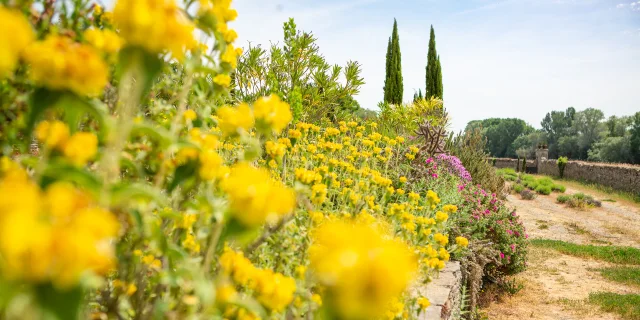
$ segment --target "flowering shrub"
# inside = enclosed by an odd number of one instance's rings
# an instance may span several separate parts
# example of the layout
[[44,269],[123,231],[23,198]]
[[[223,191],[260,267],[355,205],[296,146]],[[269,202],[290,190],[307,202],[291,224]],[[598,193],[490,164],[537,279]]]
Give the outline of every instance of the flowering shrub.
[[456,156],[444,154],[438,154],[436,158],[437,163],[446,168],[446,169],[450,174],[457,175],[461,180],[469,182],[473,179],[461,162]]
[[490,266],[494,271],[507,275],[519,272],[525,269],[527,241],[528,236],[523,225],[515,211],[507,207],[503,201],[497,198],[495,194],[491,194],[479,187],[467,184],[459,186],[464,202],[458,206],[463,214],[457,216],[456,226],[460,228],[461,233],[469,236],[473,239],[489,239],[498,252],[498,263]]
[[[470,244],[466,237],[449,237],[452,219],[458,214],[458,207],[430,187],[453,190],[450,184],[432,183],[427,176],[410,181],[406,178],[419,149],[405,143],[405,137],[381,135],[376,124],[344,121],[325,127],[303,122],[292,123],[291,107],[277,95],[264,96],[247,103],[228,104],[231,78],[241,51],[232,45],[238,34],[226,25],[238,15],[228,1],[186,1],[182,6],[171,0],[117,0],[113,14],[94,4],[46,2],[39,9],[25,1],[14,7],[0,6],[2,44],[6,34],[13,33],[2,50],[2,70],[3,109],[19,119],[2,129],[3,146],[0,176],[0,309],[1,318],[219,318],[238,319],[312,317],[355,319],[412,317],[429,306],[428,298],[412,296],[407,290],[409,285],[427,281]],[[193,38],[196,29],[213,43],[210,49]],[[55,28],[45,26],[54,15],[58,19]],[[33,136],[38,147],[26,153]],[[32,12],[36,17],[30,20],[21,12]]]

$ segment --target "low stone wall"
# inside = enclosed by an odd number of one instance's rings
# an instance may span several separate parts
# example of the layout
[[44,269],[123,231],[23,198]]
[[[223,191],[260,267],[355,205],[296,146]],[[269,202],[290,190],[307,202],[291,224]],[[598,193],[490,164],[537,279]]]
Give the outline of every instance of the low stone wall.
[[[506,168],[511,168],[515,170],[516,166],[516,164],[518,161],[517,159],[505,158],[489,158],[489,163],[493,163],[494,167],[499,168],[497,169]],[[535,160],[527,160],[527,167],[535,167]],[[519,164],[520,162],[519,168],[521,168],[522,164],[522,160],[520,160]],[[493,162],[495,159],[495,163]]]
[[434,320],[438,319],[449,320],[460,319],[461,294],[462,276],[460,268],[460,263],[456,261],[447,262],[445,267],[433,281],[426,286],[418,289],[416,294],[427,297],[432,305],[418,315],[418,320]]
[[[564,172],[564,178],[579,180],[595,183],[610,187],[614,189],[633,193],[640,194],[640,166],[634,165],[598,163],[578,161],[569,161],[566,166]],[[541,160],[538,164],[538,173],[555,176],[559,176],[558,168],[555,160]]]

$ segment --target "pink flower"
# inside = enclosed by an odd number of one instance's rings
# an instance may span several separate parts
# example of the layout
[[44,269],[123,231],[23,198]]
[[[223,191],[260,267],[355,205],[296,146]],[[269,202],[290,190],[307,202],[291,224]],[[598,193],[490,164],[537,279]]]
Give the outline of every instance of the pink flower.
[[502,259],[506,258],[505,257],[504,253],[500,252],[500,258]]
[[515,252],[516,245],[515,244],[512,244],[510,245],[512,252]]

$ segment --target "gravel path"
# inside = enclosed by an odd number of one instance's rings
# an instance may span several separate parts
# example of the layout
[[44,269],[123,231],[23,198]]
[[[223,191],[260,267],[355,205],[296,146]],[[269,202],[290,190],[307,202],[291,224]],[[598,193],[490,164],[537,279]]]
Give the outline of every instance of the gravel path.
[[[640,289],[605,280],[596,269],[611,266],[608,262],[578,258],[542,248],[530,247],[528,269],[515,277],[516,281],[524,285],[524,289],[512,296],[503,297],[502,301],[493,303],[483,311],[487,313],[489,319],[576,319],[620,319],[617,315],[602,312],[595,306],[588,304],[586,300],[591,292],[605,291],[619,293],[640,293]],[[509,195],[507,199],[522,218],[530,238],[559,240],[581,244],[630,246],[640,248],[640,206],[621,199],[611,202],[604,201],[602,207],[585,210],[572,209],[560,204],[555,201],[557,194],[546,196],[539,196],[533,200],[522,200],[518,195]],[[567,185],[566,195],[581,192],[592,195],[599,200],[606,200],[611,196],[571,183]]]

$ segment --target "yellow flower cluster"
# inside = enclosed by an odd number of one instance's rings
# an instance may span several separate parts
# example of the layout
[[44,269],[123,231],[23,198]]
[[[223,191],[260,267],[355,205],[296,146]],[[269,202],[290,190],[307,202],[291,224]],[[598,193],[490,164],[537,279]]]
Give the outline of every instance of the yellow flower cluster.
[[168,51],[177,59],[182,59],[186,50],[193,48],[197,45],[193,34],[195,27],[174,0],[117,0],[114,10],[114,22],[128,45],[140,47],[151,53],[161,53]]
[[274,181],[266,170],[255,168],[244,162],[233,166],[229,175],[221,184],[223,190],[228,194],[231,210],[233,215],[238,221],[247,226],[257,226],[267,222],[275,222],[281,217],[291,212],[295,205],[295,195],[293,191],[285,186],[280,182]]
[[22,54],[26,47],[34,40],[35,36],[30,24],[24,16],[20,12],[12,10],[0,5],[0,29],[2,33],[0,37],[0,79],[10,74],[15,69]]
[[88,132],[77,132],[69,137],[69,128],[63,123],[59,121],[43,121],[36,127],[36,136],[47,148],[60,150],[70,162],[77,166],[83,166],[97,154],[98,142],[96,135]]
[[119,229],[119,223],[111,213],[97,206],[91,202],[89,195],[78,190],[71,184],[64,182],[55,182],[42,190],[34,183],[28,180],[26,173],[15,167],[5,174],[0,183],[0,257],[0,267],[4,275],[11,279],[21,279],[37,282],[50,281],[61,287],[68,287],[76,285],[82,274],[88,271],[103,275],[114,266],[114,252],[111,240],[117,236]]
[[270,133],[273,131],[278,134],[287,126],[292,119],[292,115],[289,104],[283,101],[277,95],[270,95],[272,96],[259,98],[254,104],[254,117],[255,115],[257,129],[265,133]]
[[231,137],[247,132],[253,127],[255,122],[252,110],[247,103],[242,103],[236,107],[222,106],[217,111],[218,127],[222,132],[224,136]]
[[310,249],[310,267],[320,282],[327,290],[324,302],[333,306],[342,318],[372,319],[384,314],[386,306],[403,292],[413,277],[417,267],[416,259],[405,244],[388,236],[375,226],[380,223],[362,223],[342,221],[324,223],[313,232],[312,241],[313,245]]
[[467,238],[459,236],[455,238],[456,244],[461,247],[468,247],[469,244],[469,240]]
[[111,54],[117,53],[123,45],[123,40],[113,31],[106,29],[101,30],[93,28],[85,31],[84,34],[84,39],[91,45],[95,48],[106,53]]
[[226,247],[223,254],[220,257],[220,264],[225,273],[229,276],[239,285],[249,288],[255,292],[258,300],[261,304],[270,310],[277,312],[281,311],[292,302],[296,287],[295,280],[280,273],[276,273],[271,270],[256,268],[242,253],[236,252]]
[[56,90],[68,90],[80,95],[96,96],[101,94],[108,81],[108,67],[95,49],[88,45],[81,44],[63,36],[49,35],[42,41],[32,43],[26,50],[24,55],[26,62],[31,65],[29,76],[36,84]]

